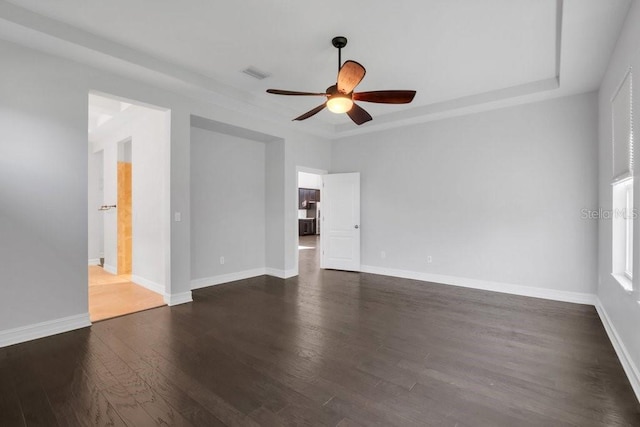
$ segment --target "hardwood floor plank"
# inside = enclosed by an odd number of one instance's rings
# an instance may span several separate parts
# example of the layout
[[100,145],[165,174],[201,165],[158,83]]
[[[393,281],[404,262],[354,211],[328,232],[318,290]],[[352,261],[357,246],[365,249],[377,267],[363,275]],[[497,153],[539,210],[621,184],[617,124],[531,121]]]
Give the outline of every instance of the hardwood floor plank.
[[[369,406],[367,402],[363,399],[352,399],[339,397],[334,397],[323,405],[344,417],[349,419],[346,421],[342,420],[338,425],[349,425],[356,422],[360,425],[373,426],[405,426],[410,424],[410,420],[394,416],[388,416],[382,411],[373,405]],[[355,404],[354,400],[358,400],[360,402]]]
[[26,421],[24,420],[20,403],[14,384],[13,376],[6,360],[1,353],[0,356],[0,425],[5,426],[25,426]]
[[[119,384],[117,384],[106,389],[102,392],[110,403],[112,404],[116,411],[128,426],[153,426],[163,424],[151,416],[139,403],[129,390]],[[168,420],[163,420],[165,425]]]
[[367,426],[365,424],[361,424],[349,418],[343,418],[337,425],[336,427],[363,427]]
[[[174,362],[183,365],[189,361],[197,365],[201,365],[208,362],[214,364],[218,368],[210,373],[210,381],[214,382],[218,388],[224,386],[223,394],[233,390],[241,399],[232,398],[232,401],[241,402],[239,408],[247,414],[256,407],[251,406],[259,403],[275,411],[285,406],[289,392],[277,382],[246,365],[242,363],[236,358],[231,358],[214,345],[210,345],[208,340],[197,343],[197,348],[193,347],[187,348],[188,358],[182,357]],[[188,344],[192,344],[192,340],[188,340]]]
[[[79,331],[75,333],[67,333],[46,340],[47,345],[39,348],[42,354],[34,356],[43,385],[54,407],[68,408],[66,412],[57,417],[61,425],[71,425],[90,426],[97,425],[124,426],[125,424],[101,391],[107,386],[106,379],[108,373],[91,352],[90,342],[91,336],[89,331]],[[109,378],[109,384],[115,384],[115,379]]]
[[209,334],[207,338],[229,355],[233,356],[246,365],[262,372],[271,379],[280,384],[320,405],[332,397],[332,393],[317,385],[315,381],[316,377],[313,373],[296,364],[292,357],[284,364],[282,359],[271,352],[264,352],[262,346],[248,341],[230,340],[225,337],[218,339]]
[[38,384],[27,381],[23,381],[15,387],[19,398],[24,419],[27,426],[59,426],[58,421],[45,392]]
[[[128,393],[131,398],[153,419],[155,424],[159,425],[163,424],[181,426],[179,425],[187,426],[191,425],[183,416],[163,399],[158,394],[155,390],[151,387],[109,347],[105,344],[100,351],[100,358],[109,372],[116,378],[119,384],[106,389],[104,393],[116,399],[114,406],[118,412],[122,414],[119,408],[125,408],[130,414],[129,407],[133,406],[133,402],[124,403],[123,393]],[[136,413],[136,417],[142,416]]]
[[200,405],[199,405],[191,407],[193,408],[181,412],[181,415],[194,426],[223,427],[228,425],[224,423],[209,411]]
[[249,414],[249,417],[261,426],[268,426],[275,427],[282,426],[286,424],[285,420],[275,413],[264,407],[260,407],[255,410]]
[[7,352],[9,367],[17,397],[19,400],[24,421],[27,426],[59,426],[57,418],[46,393],[41,384],[36,374],[36,369],[32,362],[28,348],[29,344],[27,344],[24,351],[20,352],[18,347],[13,347]]
[[399,367],[396,364],[377,359],[373,357],[365,360],[358,365],[357,368],[382,380],[385,380],[410,390],[414,387],[417,381],[416,376],[409,371]]
[[298,401],[290,404],[278,412],[278,416],[284,421],[284,425],[291,426],[335,426],[344,418],[330,408],[324,407],[319,407],[309,402],[302,402]]
[[[155,328],[143,328],[147,333],[147,337],[154,341],[153,347],[139,341],[126,341],[127,345],[136,350],[142,359],[166,381],[166,387],[181,391],[203,408],[215,418],[211,425],[215,425],[216,420],[220,420],[226,425],[235,426],[252,425],[251,421],[245,419],[245,415],[201,383],[197,378],[189,375],[172,364],[160,354],[164,350],[169,350],[161,337],[157,336]],[[209,418],[207,414],[203,414],[200,410],[195,408],[181,408],[181,413],[188,420]],[[101,331],[102,334],[118,331],[110,329]]]
[[[94,324],[91,328],[0,349],[0,425],[86,426],[90,425],[141,426],[153,425],[238,426],[278,425],[404,426],[640,426],[640,408],[614,350],[593,307],[373,275],[317,270],[318,252],[307,249],[300,252],[300,276],[284,280],[262,276],[194,291],[192,304],[158,308]],[[314,235],[302,238],[304,246],[316,246]]]
[[161,375],[171,382],[172,385],[182,390],[192,399],[225,424],[233,426],[252,425],[246,418],[245,414],[224,399],[194,377],[180,370],[165,360],[161,356],[157,360],[156,368]]

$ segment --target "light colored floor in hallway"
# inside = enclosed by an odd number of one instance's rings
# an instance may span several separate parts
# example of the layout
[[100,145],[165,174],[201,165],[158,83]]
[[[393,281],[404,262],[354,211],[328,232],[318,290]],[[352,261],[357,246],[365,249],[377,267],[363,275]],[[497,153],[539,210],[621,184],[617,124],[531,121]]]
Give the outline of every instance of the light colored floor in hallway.
[[162,296],[130,281],[130,275],[114,275],[107,272],[102,268],[98,266],[89,266],[89,308],[90,318],[92,322],[98,321],[165,305],[164,301]]

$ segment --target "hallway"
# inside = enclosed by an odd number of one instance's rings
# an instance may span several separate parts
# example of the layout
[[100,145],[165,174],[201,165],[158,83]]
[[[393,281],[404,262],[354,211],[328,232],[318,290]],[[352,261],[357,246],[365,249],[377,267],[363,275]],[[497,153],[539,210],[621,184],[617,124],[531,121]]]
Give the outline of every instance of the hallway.
[[320,235],[306,235],[304,236],[299,236],[299,274],[305,276],[319,270],[320,262]]

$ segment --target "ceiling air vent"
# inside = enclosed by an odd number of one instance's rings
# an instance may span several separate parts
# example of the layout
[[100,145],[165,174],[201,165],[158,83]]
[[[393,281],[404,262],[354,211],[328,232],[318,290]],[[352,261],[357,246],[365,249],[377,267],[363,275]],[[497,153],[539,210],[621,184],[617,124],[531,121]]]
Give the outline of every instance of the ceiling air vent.
[[249,67],[241,71],[244,73],[256,79],[261,80],[262,80],[270,76],[270,74],[260,70],[255,67],[251,66],[249,66]]

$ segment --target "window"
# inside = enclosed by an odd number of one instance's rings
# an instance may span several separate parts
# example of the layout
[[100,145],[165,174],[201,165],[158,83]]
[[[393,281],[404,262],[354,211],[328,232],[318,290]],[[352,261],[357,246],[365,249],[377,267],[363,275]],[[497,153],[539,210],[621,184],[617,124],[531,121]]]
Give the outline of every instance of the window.
[[634,221],[636,217],[633,198],[634,165],[633,138],[632,81],[631,69],[629,70],[611,101],[612,105],[613,178],[612,245],[612,274],[625,289],[630,292],[633,290],[633,247],[634,243],[633,234]]
[[628,279],[632,280],[633,274],[633,222],[634,218],[633,197],[633,179],[631,179],[629,184],[625,185],[625,209],[623,218],[625,225],[625,250],[626,254],[625,259],[625,274]]
[[613,275],[626,290],[632,291],[633,265],[633,222],[634,218],[633,197],[633,178],[629,178],[614,183],[613,190],[613,209],[611,218],[613,222],[612,236],[613,252]]

